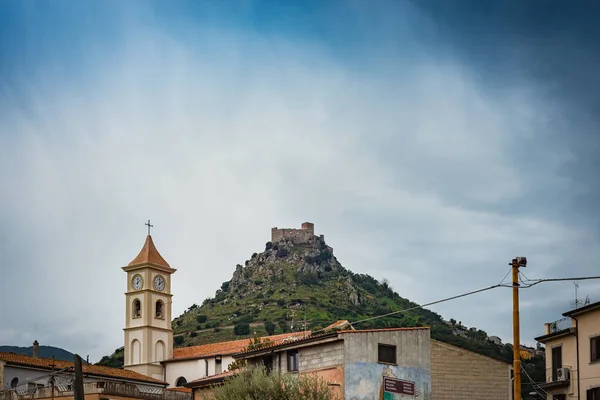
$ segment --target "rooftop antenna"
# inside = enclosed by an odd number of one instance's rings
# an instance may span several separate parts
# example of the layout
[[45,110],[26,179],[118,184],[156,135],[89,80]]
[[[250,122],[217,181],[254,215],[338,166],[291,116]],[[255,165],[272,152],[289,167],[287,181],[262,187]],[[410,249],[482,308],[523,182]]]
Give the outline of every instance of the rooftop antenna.
[[584,306],[585,306],[590,304],[589,294],[588,296],[587,294],[584,302]]
[[579,286],[577,282],[574,282],[575,292],[575,298],[573,302],[571,303],[574,308],[575,309],[579,308],[579,307],[582,303],[583,302],[578,299],[578,292]]

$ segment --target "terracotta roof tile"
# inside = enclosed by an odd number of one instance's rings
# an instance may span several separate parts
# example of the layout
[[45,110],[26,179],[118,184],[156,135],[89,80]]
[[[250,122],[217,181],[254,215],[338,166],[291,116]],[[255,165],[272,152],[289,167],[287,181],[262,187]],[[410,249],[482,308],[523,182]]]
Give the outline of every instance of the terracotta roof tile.
[[165,267],[170,268],[169,264],[165,261],[156,248],[150,235],[148,235],[145,242],[143,247],[137,257],[128,264],[129,266],[142,264],[149,263]]
[[349,321],[345,320],[340,320],[330,325],[323,329],[323,331],[326,331],[335,329],[339,329],[343,327],[350,326],[353,330],[352,326]]
[[[155,383],[166,385],[168,383],[128,370],[94,365],[83,362],[82,369],[84,374],[113,378]],[[44,358],[34,358],[29,356],[5,352],[0,352],[0,361],[4,361],[8,364],[35,367],[45,369],[52,369],[52,359]],[[74,363],[60,360],[54,362],[56,370],[61,370],[74,367]]]
[[175,387],[171,388],[167,388],[166,390],[177,392],[191,393],[192,391],[192,389],[185,387]]
[[239,355],[248,354],[266,349],[271,349],[290,344],[300,343],[314,341],[323,338],[335,337],[336,335],[345,334],[359,333],[374,332],[397,331],[422,330],[429,330],[429,327],[403,327],[399,328],[383,328],[359,330],[352,329],[350,330],[340,330],[310,335],[306,337],[302,337],[292,341],[285,343],[282,341],[278,343],[274,343],[268,346],[262,347],[259,349],[255,349],[247,351],[241,351],[235,354]]
[[[202,358],[217,355],[230,355],[241,351],[249,345],[251,338],[239,340],[207,344],[180,348],[175,348],[173,352],[173,358],[172,358],[163,362],[176,361],[185,359],[196,358]],[[304,332],[295,332],[263,337],[261,339],[269,339],[275,344],[282,343],[285,339],[289,339],[295,337],[299,338],[304,336]],[[308,331],[305,333],[310,336],[311,332]]]
[[226,371],[219,374],[205,376],[204,378],[196,379],[192,381],[185,384],[186,387],[193,388],[202,388],[200,387],[211,385],[211,384],[220,382],[231,376],[233,376],[240,371]]

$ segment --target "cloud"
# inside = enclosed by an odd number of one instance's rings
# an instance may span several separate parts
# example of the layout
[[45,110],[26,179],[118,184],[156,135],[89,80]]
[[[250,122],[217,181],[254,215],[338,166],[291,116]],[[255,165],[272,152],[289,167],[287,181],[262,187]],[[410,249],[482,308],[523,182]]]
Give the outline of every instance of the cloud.
[[[77,75],[69,76],[62,67],[74,59],[61,59],[23,81],[13,80],[0,91],[0,197],[0,250],[6,267],[0,285],[2,303],[14,304],[6,310],[10,328],[0,331],[0,343],[27,345],[35,339],[98,359],[123,343],[125,273],[119,268],[133,259],[143,244],[146,219],[154,221],[153,240],[166,260],[177,269],[173,283],[175,315],[213,295],[223,282],[230,279],[236,265],[262,249],[272,226],[294,227],[307,220],[313,221],[347,269],[387,279],[396,291],[415,302],[426,302],[499,283],[514,255],[526,255],[531,262],[525,274],[532,277],[591,274],[598,255],[598,235],[589,225],[568,223],[573,210],[558,207],[555,200],[568,201],[587,190],[569,191],[575,179],[563,169],[578,157],[577,148],[549,140],[543,131],[562,138],[569,123],[568,111],[557,112],[556,103],[545,101],[536,85],[508,84],[500,91],[484,86],[460,57],[444,54],[421,57],[411,65],[371,50],[382,61],[365,72],[323,44],[294,36],[208,26],[173,30],[157,18],[145,21],[127,14],[123,37],[117,42],[89,41]],[[434,311],[510,340],[510,294],[506,288],[435,306]],[[556,284],[523,292],[522,337],[526,343],[543,331],[543,323],[569,308],[571,285]],[[599,285],[581,281],[581,292],[598,293]],[[530,154],[528,161],[514,155]]]

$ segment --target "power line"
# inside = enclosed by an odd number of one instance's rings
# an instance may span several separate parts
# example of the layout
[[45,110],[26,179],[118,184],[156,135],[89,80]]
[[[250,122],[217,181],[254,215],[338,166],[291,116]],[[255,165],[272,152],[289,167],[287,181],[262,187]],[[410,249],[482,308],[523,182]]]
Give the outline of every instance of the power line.
[[[600,276],[590,276],[586,277],[582,277],[562,278],[556,278],[534,279],[528,279],[527,282],[523,282],[526,286],[522,287],[520,287],[524,289],[529,288],[543,282],[551,282],[568,281],[591,280],[596,279],[600,279]],[[534,282],[532,283],[526,283],[528,282]]]
[[[503,279],[500,284],[469,292],[443,299],[405,309],[371,317],[350,323],[353,325],[372,320],[382,318],[393,315],[406,312],[425,307],[457,299],[501,287],[507,287],[512,288],[512,285],[502,283],[508,274]],[[600,279],[600,276],[589,276],[587,277],[550,278],[529,280],[522,283],[526,286],[520,286],[520,289],[526,289],[544,282],[552,282],[582,280]],[[311,333],[315,333],[325,330],[323,329],[315,331]],[[534,282],[532,283],[526,283],[528,282]]]
[[374,319],[383,318],[392,315],[414,310],[432,305],[441,303],[452,300],[458,299],[462,297],[470,296],[474,294],[483,292],[501,287],[512,287],[508,285],[497,284],[495,285],[465,293],[439,300],[424,304],[414,306],[403,310],[390,312],[390,313],[379,315],[373,317],[362,319],[358,321],[352,322],[351,325],[362,323],[360,322],[370,321]]
[[541,396],[541,395],[536,388],[536,385],[544,394],[543,398],[548,396],[547,392],[543,390],[540,386],[535,384],[535,383],[528,373],[525,368],[521,367],[521,369],[525,374],[529,380],[532,384],[533,388],[537,394]]

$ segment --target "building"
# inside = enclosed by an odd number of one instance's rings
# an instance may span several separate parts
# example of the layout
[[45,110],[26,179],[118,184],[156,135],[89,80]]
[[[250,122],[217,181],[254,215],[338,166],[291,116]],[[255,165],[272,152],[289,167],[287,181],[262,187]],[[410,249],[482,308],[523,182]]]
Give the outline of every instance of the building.
[[502,345],[502,339],[497,336],[490,336],[488,339],[488,340],[497,345]]
[[[399,328],[356,331],[349,327],[347,321],[339,321],[324,329],[325,334],[311,336],[307,339],[284,343],[234,355],[234,358],[246,359],[253,364],[259,364],[274,372],[299,373],[315,373],[323,377],[341,398],[352,400],[380,398],[383,375],[411,382],[423,384],[416,397],[437,400],[453,400],[483,398],[494,400],[506,400],[511,398],[511,364],[500,361],[445,343],[430,339],[427,328]],[[213,387],[222,383],[234,373],[228,372],[195,380],[185,385],[193,390],[195,400],[202,400],[211,396]],[[379,344],[395,344],[397,351],[395,363],[388,363],[378,357],[386,357],[385,353],[379,354]],[[423,358],[429,352],[429,384]],[[336,328],[342,330],[335,332],[327,332]],[[423,346],[423,339],[430,344]]]
[[[73,399],[74,363],[70,362],[37,357],[37,351],[36,341],[33,355],[29,356],[12,353],[0,353],[0,400],[42,399],[53,398]],[[191,394],[184,391],[174,391],[167,389],[167,382],[128,370],[93,365],[83,362],[82,367],[86,400],[98,400],[117,397],[121,399],[172,400],[191,400]]]
[[[171,387],[180,387],[184,385],[189,381],[217,375],[227,371],[228,367],[234,360],[233,355],[241,351],[249,345],[251,339],[243,339],[239,340],[215,343],[179,348],[174,349],[172,358],[161,362],[165,369],[166,380]],[[303,333],[296,332],[264,337],[263,340],[267,339],[273,344],[277,344],[287,340],[292,340],[302,337]]]
[[534,357],[536,353],[536,349],[521,344],[520,349],[520,355],[521,359],[529,360]]
[[[340,398],[356,400],[369,400],[376,396],[383,395],[384,381],[390,381],[385,385],[394,387],[416,400],[431,400],[430,341],[430,328],[418,327],[416,328],[395,328],[364,330],[342,330],[311,336],[297,340],[264,347],[236,354],[234,358],[247,360],[248,365],[263,365],[268,372],[305,373],[314,373],[322,377]],[[196,400],[202,399],[202,395],[196,391],[194,395]],[[193,384],[187,386],[195,389]]]
[[563,400],[567,399],[600,400],[600,301],[563,313],[563,319],[545,324],[545,334],[534,339],[546,345],[546,382],[539,386],[547,394],[547,399],[554,399]]
[[475,399],[498,400],[507,400],[512,398],[512,364],[501,361],[452,345],[431,339],[431,388],[433,400],[471,400]]

